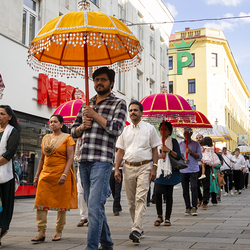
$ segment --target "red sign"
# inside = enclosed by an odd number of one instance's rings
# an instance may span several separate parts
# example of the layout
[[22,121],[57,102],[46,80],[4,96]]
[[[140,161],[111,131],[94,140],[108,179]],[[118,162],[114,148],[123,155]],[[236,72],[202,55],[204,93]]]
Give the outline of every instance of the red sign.
[[[39,74],[38,85],[38,104],[41,104],[46,105],[49,107],[57,108],[60,105],[67,101],[73,100],[77,98],[75,98],[76,88],[73,87],[64,83],[53,78],[48,79],[50,78],[46,75],[44,74]],[[79,91],[83,100],[85,97],[84,92],[78,89],[78,93]]]

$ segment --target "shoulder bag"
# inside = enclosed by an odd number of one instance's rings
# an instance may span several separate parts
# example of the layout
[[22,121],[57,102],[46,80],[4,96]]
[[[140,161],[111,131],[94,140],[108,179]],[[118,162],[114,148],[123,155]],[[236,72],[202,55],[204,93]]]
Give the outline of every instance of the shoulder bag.
[[179,170],[184,169],[188,167],[185,163],[184,161],[183,154],[180,160],[178,160],[175,158],[170,154],[169,153],[169,157],[171,165],[173,170]]
[[218,184],[220,187],[225,185],[226,183],[224,179],[224,174],[220,171],[218,171],[217,176]]

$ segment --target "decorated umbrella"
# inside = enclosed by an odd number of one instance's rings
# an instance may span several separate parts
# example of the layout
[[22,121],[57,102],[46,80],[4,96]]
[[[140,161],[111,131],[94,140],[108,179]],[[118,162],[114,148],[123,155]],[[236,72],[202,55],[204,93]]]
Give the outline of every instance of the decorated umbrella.
[[[145,97],[140,101],[143,106],[143,115],[142,119],[152,124],[157,124],[166,120],[172,123],[176,123],[181,124],[191,123],[195,123],[195,113],[190,106],[186,100],[182,97],[178,95],[165,93],[161,93],[159,94],[155,94]],[[165,145],[164,133],[163,132],[162,140],[162,144]],[[162,122],[162,128],[164,132],[165,127],[164,122]],[[188,145],[188,140],[186,140],[186,141]],[[187,154],[186,157],[187,159]]]
[[66,125],[70,126],[74,121],[82,105],[85,101],[81,99],[75,99],[77,100],[72,100],[64,103],[59,106],[54,112],[53,114],[59,114],[63,116],[64,121]]
[[248,146],[238,146],[239,150],[240,148],[240,153],[250,153],[250,147]]
[[205,137],[209,137],[211,138],[213,142],[225,142],[226,140],[221,133],[217,130],[213,128],[202,128],[197,130],[193,133],[192,138],[193,139],[195,139],[198,134],[200,134],[204,136]]
[[215,125],[214,123],[213,128],[217,130],[222,134],[226,141],[227,140],[232,140],[231,136],[229,132],[226,128],[227,127],[221,126],[223,125],[218,125],[218,122],[216,118]]
[[90,4],[86,0],[78,2],[79,11],[75,12],[71,12],[55,18],[47,23],[40,31],[32,42],[28,52],[28,63],[33,69],[55,77],[59,77],[64,75],[68,77],[76,77],[79,75],[85,79],[85,85],[86,105],[89,105],[89,96],[88,75],[98,67],[108,65],[116,71],[128,71],[133,66],[137,66],[140,62],[140,53],[142,49],[138,40],[128,28],[127,26],[116,18],[100,12],[93,12],[87,10]]

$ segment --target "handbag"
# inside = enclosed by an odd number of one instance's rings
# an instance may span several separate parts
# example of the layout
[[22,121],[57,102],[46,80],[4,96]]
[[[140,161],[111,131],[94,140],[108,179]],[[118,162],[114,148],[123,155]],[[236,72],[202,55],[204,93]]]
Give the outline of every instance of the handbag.
[[224,175],[220,170],[217,175],[218,185],[220,186],[224,186],[226,183],[224,179]]
[[178,160],[175,158],[170,154],[169,153],[169,157],[171,165],[173,170],[179,170],[184,169],[188,167],[185,163],[184,160],[183,155],[182,155],[180,160]]

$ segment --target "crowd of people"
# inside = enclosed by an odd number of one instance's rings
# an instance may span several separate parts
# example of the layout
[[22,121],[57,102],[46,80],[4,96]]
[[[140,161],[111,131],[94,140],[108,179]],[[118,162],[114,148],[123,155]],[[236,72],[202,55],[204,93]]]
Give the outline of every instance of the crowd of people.
[[[193,132],[191,128],[184,128],[184,140],[179,143],[171,137],[173,128],[170,122],[165,121],[160,123],[158,127],[160,136],[166,138],[163,144],[154,126],[142,121],[143,107],[139,101],[132,101],[128,107],[128,113],[131,121],[131,125],[124,127],[127,119],[127,107],[125,101],[116,97],[111,91],[114,85],[115,72],[107,67],[103,67],[96,70],[93,74],[94,87],[97,94],[91,98],[89,107],[83,104],[72,126],[70,136],[61,115],[52,115],[50,119],[50,128],[52,133],[44,136],[41,146],[41,156],[33,182],[37,190],[34,207],[37,211],[36,218],[38,233],[31,241],[36,243],[45,241],[46,235],[47,216],[48,210],[57,211],[57,217],[54,236],[51,241],[60,241],[62,237],[62,232],[66,222],[66,211],[79,207],[80,215],[80,221],[77,227],[88,226],[87,246],[84,250],[113,250],[113,243],[105,212],[105,204],[110,191],[114,197],[113,210],[114,215],[118,217],[122,210],[121,203],[121,197],[122,181],[126,195],[132,223],[131,232],[127,235],[132,242],[138,244],[144,236],[143,224],[148,203],[148,193],[151,182],[154,182],[154,193],[156,208],[156,219],[151,226],[171,226],[171,220],[174,186],[181,182],[185,207],[183,211],[184,215],[197,216],[199,206],[206,211],[209,202],[216,206],[221,197],[221,188],[225,190],[224,196],[241,194],[243,188],[247,188],[250,164],[248,156],[243,157],[237,147],[233,155],[224,147],[221,153],[215,153],[213,143],[210,137],[204,137],[200,134],[196,136],[197,141],[190,139]],[[14,113],[10,107],[1,105],[0,110],[0,200],[0,245],[2,238],[8,231],[13,212],[15,183],[13,162],[12,161],[18,146],[20,129]],[[173,164],[173,159],[178,161],[187,155],[184,168],[177,170]],[[223,186],[219,180],[220,172],[224,173],[224,181]],[[77,174],[75,174],[74,159],[78,166]],[[166,205],[165,214],[163,214],[163,200]],[[75,142],[73,138],[77,138],[75,149]]]

